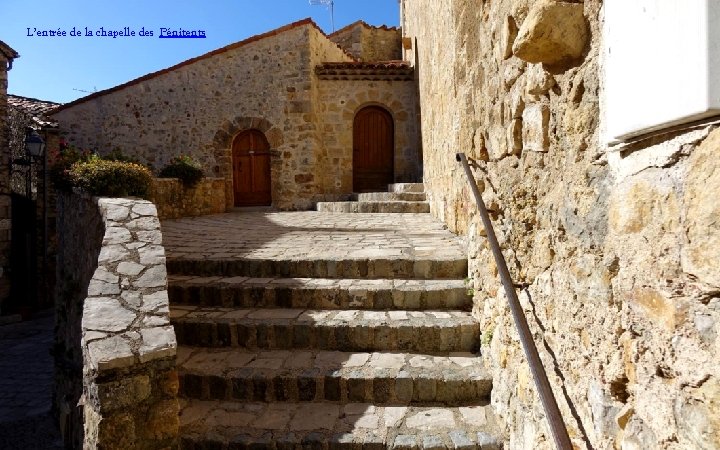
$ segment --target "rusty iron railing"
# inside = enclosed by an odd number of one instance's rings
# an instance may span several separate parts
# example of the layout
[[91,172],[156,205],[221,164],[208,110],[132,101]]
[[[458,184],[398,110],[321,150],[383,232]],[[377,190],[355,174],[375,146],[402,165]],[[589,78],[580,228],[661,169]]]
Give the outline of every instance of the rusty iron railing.
[[573,450],[572,445],[556,400],[554,396],[523,310],[518,299],[506,262],[502,253],[485,205],[470,168],[466,155],[462,153],[456,153],[456,159],[463,166],[478,207],[479,212],[486,232],[486,236],[493,254],[501,280],[507,296],[509,305],[537,390],[557,449],[562,450]]

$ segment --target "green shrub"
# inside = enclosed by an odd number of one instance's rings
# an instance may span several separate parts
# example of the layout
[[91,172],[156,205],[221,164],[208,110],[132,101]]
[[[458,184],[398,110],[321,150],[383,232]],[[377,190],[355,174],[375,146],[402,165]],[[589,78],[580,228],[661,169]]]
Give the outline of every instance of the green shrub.
[[87,161],[90,157],[91,153],[81,151],[74,147],[62,141],[60,145],[59,151],[53,159],[49,169],[49,177],[55,187],[60,190],[65,191],[71,191],[74,185],[70,173],[71,166],[80,161]]
[[169,164],[160,171],[159,176],[163,178],[179,178],[185,187],[194,187],[204,176],[201,164],[191,156],[181,155],[172,159]]
[[138,158],[129,156],[124,154],[119,148],[115,148],[106,155],[101,158],[103,159],[113,161],[129,162],[138,164],[142,164]]
[[152,180],[152,174],[148,168],[139,164],[129,162],[104,160],[96,156],[91,156],[88,160],[75,162],[71,167],[68,174],[72,185],[80,188],[92,195],[114,197],[122,197],[133,196],[146,198],[149,192]]

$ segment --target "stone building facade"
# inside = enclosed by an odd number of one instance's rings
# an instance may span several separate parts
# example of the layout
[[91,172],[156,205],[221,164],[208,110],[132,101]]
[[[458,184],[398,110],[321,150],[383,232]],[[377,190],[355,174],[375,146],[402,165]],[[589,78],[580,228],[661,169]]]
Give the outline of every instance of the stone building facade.
[[719,132],[712,125],[656,136],[619,149],[601,144],[603,103],[602,0],[573,2],[549,1],[402,0],[402,29],[410,48],[405,53],[415,69],[420,97],[424,180],[434,214],[456,232],[468,236],[476,315],[483,329],[482,352],[494,379],[492,404],[505,421],[511,449],[553,448],[540,403],[482,230],[465,174],[453,156],[461,150],[477,163],[474,174],[493,217],[502,246],[542,358],[576,449],[720,449],[720,302],[717,263],[720,259],[717,191],[720,187]]
[[0,40],[0,169],[0,215],[0,313],[2,313],[2,307],[10,293],[10,281],[8,272],[9,264],[11,236],[11,206],[9,161],[10,163],[8,112],[7,94],[8,78],[8,72],[12,67],[13,60],[19,56],[17,52]]
[[385,26],[377,27],[371,26],[363,21],[357,21],[333,33],[330,37],[334,42],[336,42],[354,57],[360,61],[368,62],[375,61],[390,61],[403,59],[401,42],[402,40],[402,35],[399,29]]
[[[252,171],[267,172],[265,179],[273,206],[282,209],[308,209],[317,201],[343,198],[353,191],[353,135],[333,136],[335,129],[352,130],[354,115],[365,106],[376,105],[385,110],[394,119],[394,171],[390,182],[416,181],[419,177],[416,104],[410,67],[397,62],[364,65],[345,50],[353,47],[353,42],[327,36],[309,19],[231,45],[116,87],[96,93],[60,107],[53,115],[70,142],[82,148],[94,149],[101,153],[117,149],[128,155],[135,156],[159,169],[180,154],[192,155],[202,163],[208,176],[225,178],[226,207],[242,206],[241,165],[254,164]],[[364,55],[385,58],[399,54],[399,30],[384,28],[376,30],[362,25]],[[267,141],[254,155],[269,154],[266,161],[249,158],[245,162],[233,157],[233,146],[252,129],[256,140]],[[344,63],[352,73],[330,76],[321,71],[324,63]],[[393,51],[379,51],[384,45],[397,46]]]

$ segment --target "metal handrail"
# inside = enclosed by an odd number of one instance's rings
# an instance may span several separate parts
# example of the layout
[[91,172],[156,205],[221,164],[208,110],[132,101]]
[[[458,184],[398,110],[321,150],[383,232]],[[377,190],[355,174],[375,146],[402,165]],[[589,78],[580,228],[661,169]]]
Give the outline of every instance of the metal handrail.
[[572,445],[556,400],[551,389],[546,373],[515,290],[506,262],[502,253],[485,205],[477,186],[466,157],[465,153],[456,153],[456,159],[463,166],[476,201],[479,211],[501,280],[505,290],[517,330],[547,419],[557,450],[573,450]]

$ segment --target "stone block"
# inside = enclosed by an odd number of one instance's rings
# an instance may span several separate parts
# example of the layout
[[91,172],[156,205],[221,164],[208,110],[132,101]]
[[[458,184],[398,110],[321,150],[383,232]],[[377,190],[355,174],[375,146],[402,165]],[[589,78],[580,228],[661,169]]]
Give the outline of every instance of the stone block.
[[571,3],[554,0],[541,0],[533,3],[527,16],[520,28],[512,48],[515,56],[530,63],[541,63],[551,65],[570,62],[581,57],[586,46],[589,36],[588,24],[584,16],[584,3]]
[[135,406],[149,398],[151,394],[151,387],[150,378],[146,375],[139,375],[120,379],[120,380],[97,384],[97,392],[100,409],[103,416],[116,410]]
[[509,15],[502,22],[500,32],[499,45],[498,47],[501,53],[501,59],[507,59],[511,57],[513,53],[513,44],[517,36],[519,30],[516,22],[513,16]]
[[148,268],[141,277],[134,281],[133,284],[136,287],[142,288],[163,287],[167,287],[167,273],[165,265],[156,265],[156,266]]
[[413,435],[404,435],[402,434],[397,436],[394,440],[391,448],[401,450],[412,450],[417,448],[416,437]]
[[141,363],[143,363],[157,359],[171,357],[176,354],[177,344],[174,329],[172,326],[142,329],[141,328],[140,333],[142,337],[142,343],[139,349],[139,358]]
[[680,298],[673,298],[667,294],[652,288],[637,288],[628,293],[628,300],[632,307],[637,311],[657,325],[668,331],[674,331],[678,325],[684,323],[687,317],[687,304]]
[[[83,313],[82,326],[84,330],[107,331],[122,331],[127,330],[137,317],[137,313],[130,311],[124,307],[117,299],[109,297],[97,297],[87,299],[83,307]],[[119,295],[121,289],[116,285],[105,285],[115,287]],[[100,288],[93,288],[94,291],[100,291]]]
[[718,250],[720,243],[720,225],[716,219],[720,214],[720,206],[714,194],[720,187],[720,171],[716,156],[718,143],[720,145],[720,133],[716,129],[691,155],[688,161],[688,180],[685,196],[687,210],[686,214],[688,243],[682,247],[682,267],[684,271],[698,277],[701,281],[714,286],[720,286],[720,275],[717,270]]
[[550,111],[548,106],[542,103],[535,103],[527,105],[523,111],[522,117],[523,127],[522,133],[523,149],[532,151],[545,152],[549,150],[549,129]]
[[138,439],[134,416],[129,413],[121,413],[117,414],[109,415],[101,419],[98,429],[97,443],[99,447],[106,448],[110,450],[117,450],[133,448],[136,446]]

